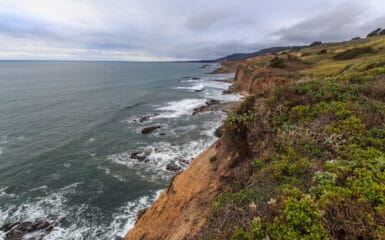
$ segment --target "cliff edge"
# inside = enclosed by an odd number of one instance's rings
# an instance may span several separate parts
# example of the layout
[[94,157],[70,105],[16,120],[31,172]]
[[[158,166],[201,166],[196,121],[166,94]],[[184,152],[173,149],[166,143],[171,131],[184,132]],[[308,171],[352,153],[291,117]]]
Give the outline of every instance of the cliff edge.
[[[124,238],[128,240],[135,239],[193,239],[208,219],[204,218],[210,214],[212,201],[222,189],[222,179],[225,178],[228,172],[227,168],[232,159],[236,159],[235,153],[224,152],[220,141],[218,141],[211,146],[195,158],[187,169],[174,177],[170,184],[162,193],[152,206],[139,215],[135,226]],[[218,161],[219,157],[222,161]]]

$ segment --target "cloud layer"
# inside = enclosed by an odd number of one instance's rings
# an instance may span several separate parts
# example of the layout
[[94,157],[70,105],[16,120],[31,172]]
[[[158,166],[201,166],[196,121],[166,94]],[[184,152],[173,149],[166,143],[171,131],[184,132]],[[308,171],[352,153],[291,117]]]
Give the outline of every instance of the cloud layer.
[[140,0],[82,0],[32,0],[0,0],[0,59],[65,59],[88,60],[128,60],[147,61],[200,59],[215,58],[236,52],[245,52],[254,51],[267,46],[306,44],[315,40],[328,41],[344,40],[357,36],[363,36],[376,27],[385,27],[385,6],[381,0],[353,1],[337,0],[320,0],[308,1],[304,0],[282,1],[276,0],[264,1],[242,0],[185,1],[181,0]]

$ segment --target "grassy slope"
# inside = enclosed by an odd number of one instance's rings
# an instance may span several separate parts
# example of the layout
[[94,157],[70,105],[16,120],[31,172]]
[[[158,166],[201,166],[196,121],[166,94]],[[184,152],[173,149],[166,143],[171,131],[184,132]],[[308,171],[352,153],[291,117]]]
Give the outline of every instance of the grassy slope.
[[[248,82],[250,94],[235,112],[229,116],[225,125],[226,131],[221,140],[231,148],[242,148],[243,163],[241,167],[251,169],[249,177],[227,179],[228,187],[212,202],[212,212],[208,222],[200,234],[200,239],[385,239],[385,37],[370,38],[341,43],[331,43],[303,49],[299,52],[287,52],[244,60],[242,80]],[[335,60],[336,55],[349,49],[370,46],[376,51],[344,60]],[[270,62],[276,57],[283,59],[283,68],[270,68]],[[318,54],[323,49],[327,49],[327,54]],[[265,85],[270,81],[275,83]]]

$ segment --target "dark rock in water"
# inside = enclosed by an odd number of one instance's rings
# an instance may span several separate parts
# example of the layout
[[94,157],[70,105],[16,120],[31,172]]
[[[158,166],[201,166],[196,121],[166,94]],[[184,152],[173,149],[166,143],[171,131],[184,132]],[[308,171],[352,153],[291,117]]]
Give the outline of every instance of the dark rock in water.
[[138,117],[139,118],[132,120],[135,122],[140,122],[140,123],[148,121],[152,118],[159,115],[158,113],[153,113],[155,114],[147,115],[142,115]]
[[43,221],[27,222],[19,222],[4,224],[0,229],[6,233],[5,236],[5,240],[22,240],[26,234],[36,233],[36,237],[35,235],[33,239],[43,239],[43,237],[51,232],[55,225],[54,223],[51,223],[47,221]]
[[193,91],[195,92],[201,92],[205,90],[203,87],[202,89],[197,89]]
[[146,152],[132,152],[130,156],[130,158],[135,159],[141,162],[148,162],[148,159],[147,158],[149,154]]
[[119,236],[115,236],[115,240],[124,240],[124,238]]
[[158,125],[156,126],[147,127],[143,129],[142,129],[141,133],[143,134],[147,134],[150,133],[159,128],[160,128],[162,127]]
[[165,136],[167,134],[163,132],[162,132],[158,134],[161,136]]
[[199,68],[203,68],[201,69],[213,66],[212,64],[206,64],[202,66]]
[[171,162],[166,165],[166,170],[171,171],[178,171],[182,169],[180,166],[178,166],[175,162]]
[[202,78],[197,77],[193,77],[190,79],[195,80],[200,80]]
[[212,99],[213,100],[210,100],[206,101],[206,105],[205,106],[201,106],[194,109],[192,115],[196,115],[196,114],[209,111],[216,111],[223,110],[223,109],[226,105],[226,103],[222,103],[221,101]]
[[150,118],[150,116],[140,116],[139,120],[137,121],[142,122],[144,122],[149,120]]
[[221,101],[213,99],[206,101],[206,105],[210,106],[209,105],[219,104]]

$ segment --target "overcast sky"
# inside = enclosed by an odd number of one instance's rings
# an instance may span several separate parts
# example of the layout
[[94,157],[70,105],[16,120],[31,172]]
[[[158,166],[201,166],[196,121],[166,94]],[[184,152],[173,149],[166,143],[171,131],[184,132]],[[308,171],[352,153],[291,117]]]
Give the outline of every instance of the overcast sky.
[[385,27],[385,0],[379,0],[263,0],[147,0],[0,0],[0,59],[26,59],[99,60],[127,60],[148,61],[171,60],[211,59],[237,52],[251,52],[266,47],[305,44],[318,40],[325,41],[336,41],[345,40],[358,36],[364,36],[374,28]]

